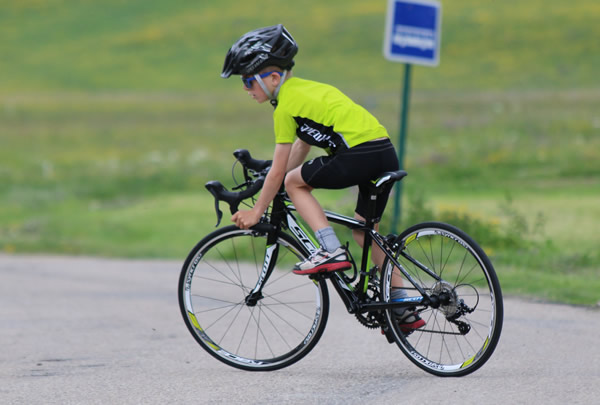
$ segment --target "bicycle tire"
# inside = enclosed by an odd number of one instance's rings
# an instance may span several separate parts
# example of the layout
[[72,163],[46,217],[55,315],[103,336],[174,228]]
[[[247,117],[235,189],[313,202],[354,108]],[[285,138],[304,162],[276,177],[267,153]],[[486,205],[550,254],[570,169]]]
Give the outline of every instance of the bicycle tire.
[[[464,376],[478,369],[490,358],[499,341],[503,322],[503,303],[500,285],[495,271],[489,259],[481,247],[463,231],[453,226],[439,222],[426,222],[411,227],[401,233],[397,239],[398,245],[407,255],[421,263],[441,277],[443,281],[436,280],[398,252],[394,255],[397,261],[428,294],[446,292],[450,297],[450,302],[437,308],[415,305],[414,309],[426,323],[424,327],[403,332],[399,326],[393,310],[386,310],[386,319],[395,340],[400,349],[412,362],[425,371],[438,376]],[[391,272],[398,271],[387,258],[384,265],[382,300],[388,302],[390,298]],[[418,292],[405,279],[404,284],[409,297],[420,296]],[[468,313],[467,308],[473,312]]]
[[314,281],[294,274],[290,271],[295,262],[306,257],[306,252],[290,235],[280,232],[277,237],[277,262],[274,270],[262,291],[264,298],[259,300],[255,306],[246,305],[245,298],[254,288],[261,274],[266,248],[266,233],[254,230],[242,230],[234,226],[227,226],[208,235],[191,250],[183,266],[179,279],[178,296],[181,312],[188,329],[200,346],[217,359],[230,366],[248,371],[266,371],[279,369],[295,363],[311,351],[319,340],[326,326],[329,310],[329,297],[325,281]]

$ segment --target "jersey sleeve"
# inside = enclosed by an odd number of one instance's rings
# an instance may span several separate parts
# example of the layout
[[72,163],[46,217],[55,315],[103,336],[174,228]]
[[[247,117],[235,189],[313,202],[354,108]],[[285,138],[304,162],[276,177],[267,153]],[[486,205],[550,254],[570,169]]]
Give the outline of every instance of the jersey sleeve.
[[293,117],[283,109],[278,108],[274,112],[273,118],[274,124],[275,141],[277,144],[284,143],[292,143],[295,141],[297,124]]

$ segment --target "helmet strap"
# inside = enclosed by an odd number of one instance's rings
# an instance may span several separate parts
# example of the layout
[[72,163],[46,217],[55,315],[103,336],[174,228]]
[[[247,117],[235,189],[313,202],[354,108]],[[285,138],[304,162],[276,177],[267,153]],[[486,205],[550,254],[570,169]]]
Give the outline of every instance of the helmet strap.
[[273,97],[270,101],[274,108],[278,107],[277,106],[277,100],[280,89],[284,82],[288,73],[288,70],[284,70],[281,76],[280,77],[280,81],[277,87],[276,86],[275,92]]
[[272,93],[270,92],[265,84],[259,74],[255,74],[254,77],[264,92],[271,101],[273,98]]
[[271,104],[275,107],[277,106],[277,98],[281,87],[284,82],[288,72],[287,70],[284,70],[282,74],[280,74],[280,81],[273,94],[269,91],[259,74],[255,74],[254,76],[260,86],[269,99]]

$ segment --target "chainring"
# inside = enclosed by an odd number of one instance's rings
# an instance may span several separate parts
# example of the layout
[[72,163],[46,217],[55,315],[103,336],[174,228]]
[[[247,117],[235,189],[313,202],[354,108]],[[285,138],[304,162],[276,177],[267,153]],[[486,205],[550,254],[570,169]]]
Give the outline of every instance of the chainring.
[[[382,326],[382,322],[383,314],[379,311],[370,311],[365,313],[356,313],[355,315],[358,321],[364,326],[370,329],[380,328]],[[373,302],[378,300],[379,294],[379,289],[377,285],[369,283],[367,291],[367,302]]]

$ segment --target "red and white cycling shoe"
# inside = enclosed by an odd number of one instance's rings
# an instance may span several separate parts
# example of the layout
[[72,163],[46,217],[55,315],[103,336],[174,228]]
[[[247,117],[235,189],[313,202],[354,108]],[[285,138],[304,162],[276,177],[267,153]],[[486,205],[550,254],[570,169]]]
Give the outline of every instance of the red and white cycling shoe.
[[316,251],[309,257],[305,260],[296,264],[293,269],[293,273],[301,275],[321,273],[339,271],[349,269],[352,267],[345,248],[344,247],[340,247],[331,253],[321,248]]

